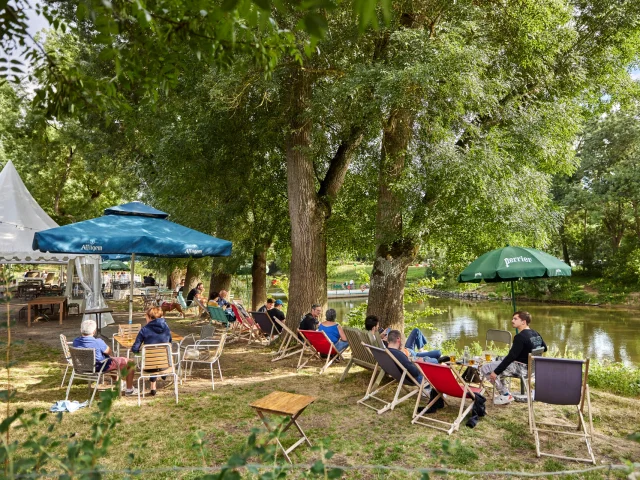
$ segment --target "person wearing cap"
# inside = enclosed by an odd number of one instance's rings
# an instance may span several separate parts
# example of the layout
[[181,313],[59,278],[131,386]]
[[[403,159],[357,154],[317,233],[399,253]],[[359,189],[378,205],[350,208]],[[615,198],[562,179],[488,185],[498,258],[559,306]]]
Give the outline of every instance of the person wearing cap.
[[259,314],[260,313],[264,313],[270,311],[274,306],[274,301],[272,298],[268,298],[265,304],[258,309]]
[[[285,314],[282,310],[284,304],[282,300],[278,299],[274,303],[273,309],[268,310],[268,314],[273,318],[277,318],[281,322],[285,323]],[[282,334],[282,326],[278,322],[274,322],[275,328],[278,334]]]
[[125,395],[138,395],[137,389],[133,387],[133,379],[135,371],[135,364],[126,358],[111,356],[112,352],[109,346],[100,338],[94,338],[97,327],[96,320],[88,319],[81,322],[81,332],[82,336],[75,338],[73,342],[73,347],[78,348],[91,348],[95,350],[96,368],[98,371],[104,367],[104,372],[112,371],[117,369],[121,371],[122,375],[126,374],[126,386]]

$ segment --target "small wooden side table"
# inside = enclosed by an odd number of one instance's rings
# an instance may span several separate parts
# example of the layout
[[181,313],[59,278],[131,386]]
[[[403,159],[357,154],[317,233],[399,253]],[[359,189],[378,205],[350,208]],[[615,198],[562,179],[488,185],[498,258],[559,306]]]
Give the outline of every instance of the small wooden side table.
[[288,448],[285,449],[277,436],[275,440],[282,450],[287,461],[292,464],[289,454],[296,448],[305,442],[310,446],[312,445],[297,421],[298,418],[310,404],[318,398],[305,395],[294,394],[285,392],[276,391],[250,404],[265,425],[268,431],[274,431],[264,415],[276,415],[290,417],[289,422],[282,427],[278,435],[281,435],[288,430],[291,426],[295,426],[302,437]]

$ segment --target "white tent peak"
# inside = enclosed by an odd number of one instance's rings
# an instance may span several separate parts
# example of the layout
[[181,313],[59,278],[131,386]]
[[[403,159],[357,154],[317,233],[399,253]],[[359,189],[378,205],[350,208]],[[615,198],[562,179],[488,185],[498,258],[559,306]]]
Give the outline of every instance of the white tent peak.
[[13,163],[10,159],[0,173],[0,263],[65,263],[77,255],[63,254],[50,254],[32,250],[32,243],[35,232],[57,227],[57,223],[41,208],[27,189],[20,177]]

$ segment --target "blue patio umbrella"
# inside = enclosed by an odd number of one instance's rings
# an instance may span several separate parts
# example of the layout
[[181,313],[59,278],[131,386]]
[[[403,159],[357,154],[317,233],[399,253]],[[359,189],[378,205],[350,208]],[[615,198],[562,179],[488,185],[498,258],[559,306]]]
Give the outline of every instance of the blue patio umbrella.
[[131,255],[131,282],[129,306],[129,321],[131,324],[133,309],[133,291],[135,264],[135,256],[183,258],[188,257],[227,256],[231,255],[232,243],[191,229],[167,220],[168,214],[153,208],[140,202],[131,202],[126,204],[105,209],[105,216],[38,232],[34,235],[33,248],[44,252],[59,253],[77,253],[105,255],[114,254],[124,254]]

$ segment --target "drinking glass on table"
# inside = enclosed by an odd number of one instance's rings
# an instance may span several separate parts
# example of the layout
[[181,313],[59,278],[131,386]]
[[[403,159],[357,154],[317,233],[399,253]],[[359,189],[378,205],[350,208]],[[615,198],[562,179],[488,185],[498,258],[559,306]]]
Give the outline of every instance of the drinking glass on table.
[[456,357],[457,356],[453,355],[448,356],[450,357],[450,361],[451,363],[455,363],[456,361]]
[[474,358],[470,358],[468,361],[468,365],[473,366],[475,364],[475,360]]
[[489,352],[485,352],[485,360],[486,362],[490,362],[492,358],[491,357],[491,353]]

